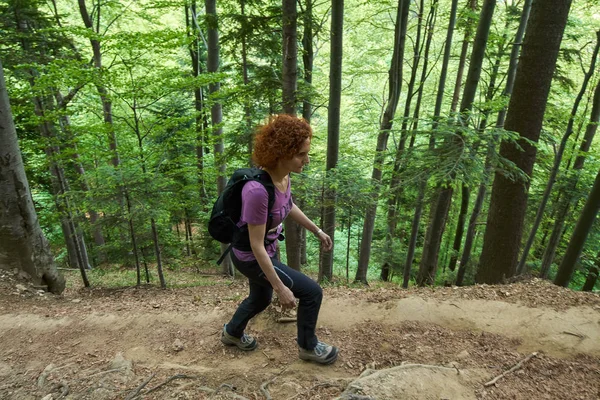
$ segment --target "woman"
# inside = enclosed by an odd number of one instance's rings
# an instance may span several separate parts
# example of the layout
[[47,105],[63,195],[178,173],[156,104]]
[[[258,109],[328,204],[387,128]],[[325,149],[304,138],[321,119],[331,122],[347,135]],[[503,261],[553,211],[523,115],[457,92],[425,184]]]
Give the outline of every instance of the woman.
[[329,365],[337,359],[338,349],[317,339],[315,330],[322,299],[322,289],[317,283],[305,275],[283,264],[276,257],[277,241],[265,246],[265,232],[268,240],[277,238],[282,233],[282,221],[288,216],[315,235],[321,242],[325,250],[331,250],[333,241],[292,202],[290,172],[301,173],[304,166],[308,164],[312,130],[309,124],[303,119],[288,115],[278,115],[270,118],[269,122],[257,128],[253,156],[254,162],[270,175],[275,187],[275,201],[271,210],[270,226],[266,226],[269,215],[267,190],[260,182],[250,181],[242,188],[242,207],[239,225],[247,224],[252,251],[232,250],[232,260],[236,268],[249,279],[250,294],[240,305],[230,321],[224,326],[221,339],[224,344],[236,346],[244,351],[254,350],[257,346],[257,340],[244,332],[249,320],[264,310],[270,304],[273,290],[277,293],[283,309],[295,308],[298,297],[297,324],[299,355],[301,359]]

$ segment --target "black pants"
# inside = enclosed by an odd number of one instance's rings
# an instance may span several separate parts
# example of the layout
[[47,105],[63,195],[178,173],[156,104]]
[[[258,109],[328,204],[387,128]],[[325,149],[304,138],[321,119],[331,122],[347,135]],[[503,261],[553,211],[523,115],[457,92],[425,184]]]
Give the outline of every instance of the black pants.
[[[285,286],[289,288],[299,300],[297,315],[297,342],[300,347],[309,350],[314,349],[318,341],[315,332],[318,316],[322,300],[322,290],[318,283],[302,273],[291,268],[272,257],[272,262],[277,274]],[[231,251],[231,258],[236,268],[249,279],[250,292],[248,297],[242,302],[226,327],[228,333],[235,337],[241,337],[250,319],[264,310],[271,302],[273,290],[271,285],[265,276],[257,261],[239,261]]]

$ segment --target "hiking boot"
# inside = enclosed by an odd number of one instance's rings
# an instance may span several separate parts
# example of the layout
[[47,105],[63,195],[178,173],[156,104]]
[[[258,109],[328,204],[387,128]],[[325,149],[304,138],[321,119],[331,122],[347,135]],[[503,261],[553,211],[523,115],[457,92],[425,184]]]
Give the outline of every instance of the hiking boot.
[[244,351],[250,351],[255,349],[258,345],[256,339],[246,333],[245,332],[241,338],[237,338],[229,334],[226,330],[226,325],[224,325],[222,332],[221,338],[221,342],[226,345],[231,346],[235,346]]
[[299,347],[299,358],[303,360],[309,361],[313,361],[317,363],[327,365],[332,363],[336,360],[338,355],[338,351],[337,347],[324,343],[319,341],[316,346],[313,350],[307,350]]

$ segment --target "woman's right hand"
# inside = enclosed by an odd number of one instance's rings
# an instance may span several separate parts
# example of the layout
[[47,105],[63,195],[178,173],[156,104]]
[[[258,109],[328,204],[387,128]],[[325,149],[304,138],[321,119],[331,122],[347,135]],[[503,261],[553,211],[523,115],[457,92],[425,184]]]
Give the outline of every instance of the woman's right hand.
[[279,298],[283,310],[293,309],[296,305],[296,300],[294,295],[292,291],[287,287],[282,285],[282,289],[276,290],[276,292]]

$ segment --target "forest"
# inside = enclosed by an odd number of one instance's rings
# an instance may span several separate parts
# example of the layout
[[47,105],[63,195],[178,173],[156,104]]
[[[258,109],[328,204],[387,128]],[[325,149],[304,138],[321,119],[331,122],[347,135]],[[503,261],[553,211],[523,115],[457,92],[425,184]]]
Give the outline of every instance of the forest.
[[235,169],[251,165],[253,129],[273,114],[286,113],[307,119],[313,128],[311,162],[302,174],[292,175],[294,202],[334,240],[334,250],[322,253],[316,240],[290,221],[285,224],[286,240],[279,245],[282,259],[293,268],[305,270],[322,282],[354,282],[391,281],[402,287],[508,283],[522,276],[536,276],[576,290],[597,290],[600,265],[600,144],[594,139],[600,118],[600,5],[594,0],[465,0],[331,0],[234,1],[226,0],[131,0],[1,0],[0,9],[0,269],[21,269],[56,293],[64,290],[63,268],[79,270],[84,286],[89,286],[91,273],[101,282],[101,271],[116,268],[131,271],[134,280],[168,286],[164,271],[188,268],[234,275],[230,261],[215,266],[223,248],[205,230],[214,201]]

